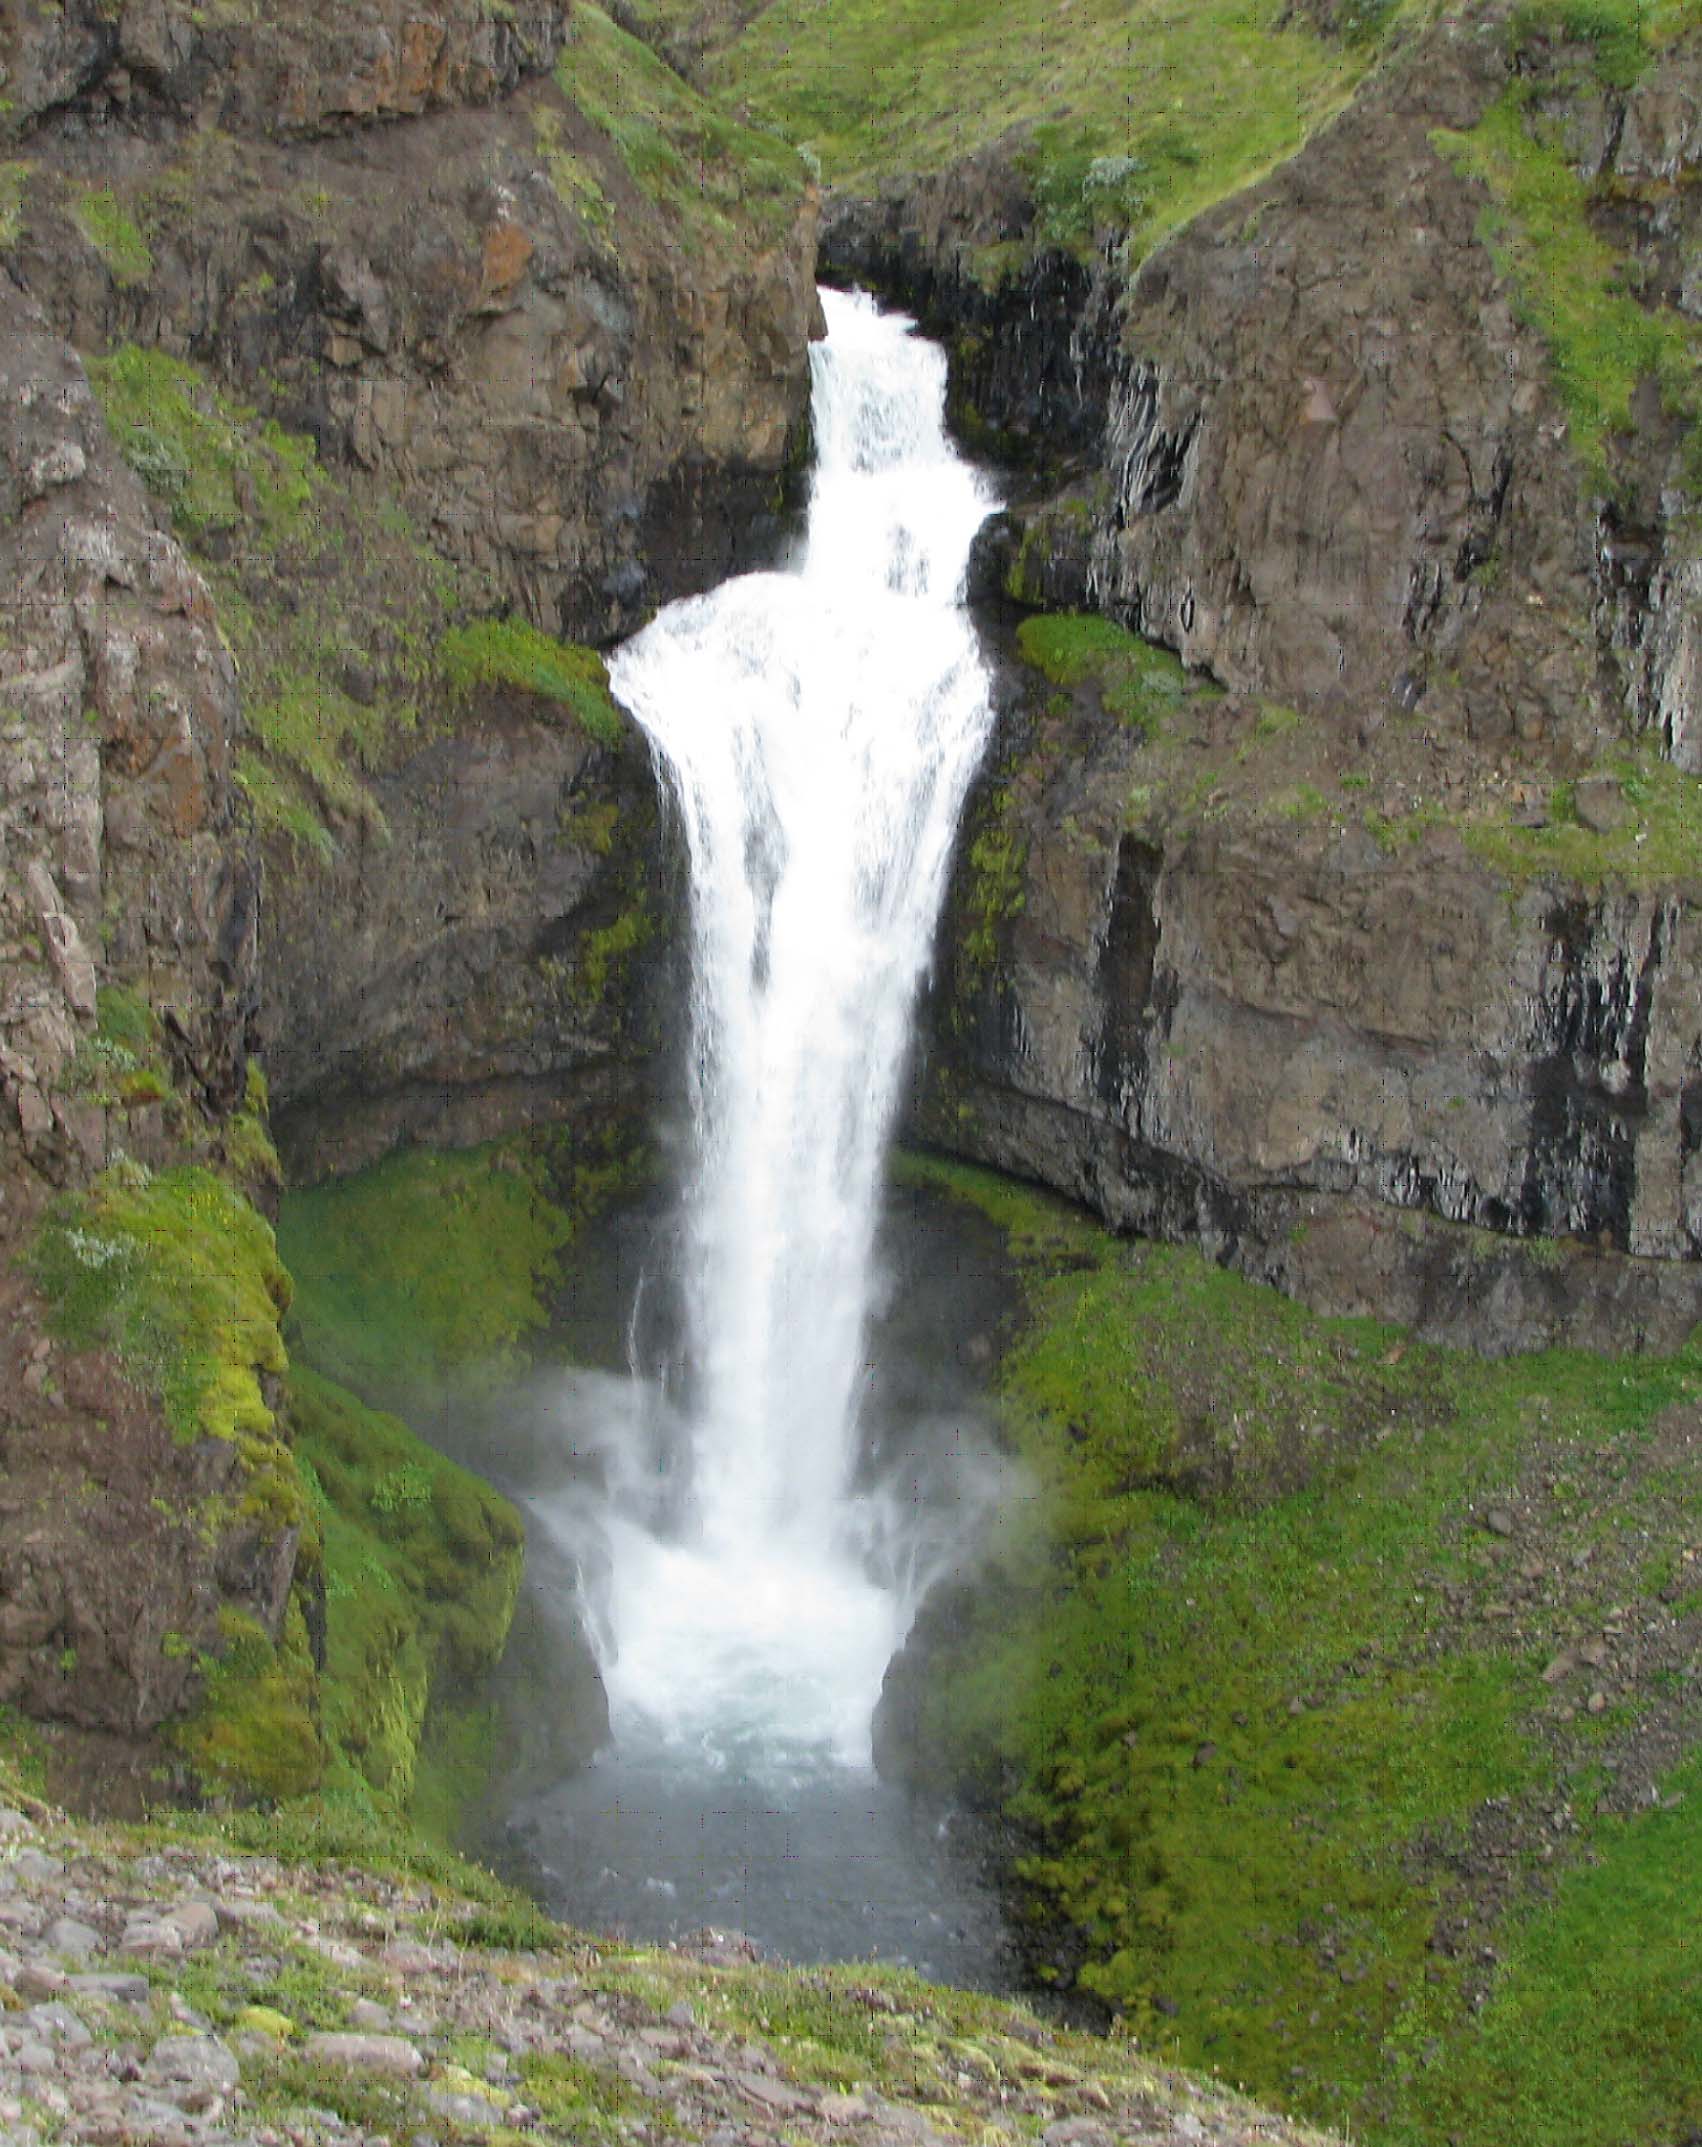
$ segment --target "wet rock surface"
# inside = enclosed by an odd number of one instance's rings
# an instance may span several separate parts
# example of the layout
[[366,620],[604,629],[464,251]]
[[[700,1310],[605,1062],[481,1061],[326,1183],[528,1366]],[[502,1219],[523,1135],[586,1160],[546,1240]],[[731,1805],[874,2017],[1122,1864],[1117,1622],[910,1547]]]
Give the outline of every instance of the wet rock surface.
[[[991,2137],[1055,2142],[1301,2146],[1324,2138],[1110,2046],[1048,2027],[1017,2006],[938,1993],[876,1971],[827,1970],[791,1987],[756,1963],[748,1942],[711,1931],[682,1946],[640,1953],[578,1937],[512,1906],[500,1911],[419,1882],[283,1863],[211,1842],[155,1843],[70,1825],[45,1809],[0,1812],[0,2125],[16,2147],[146,2141],[161,2147],[327,2147],[396,2138],[575,2141],[617,2123],[632,2136],[725,2142],[862,2140],[872,2147],[928,2147],[973,2122]],[[171,1924],[181,1935],[166,1955],[151,1936]],[[804,2000],[786,2033],[777,2024],[796,1990]]]

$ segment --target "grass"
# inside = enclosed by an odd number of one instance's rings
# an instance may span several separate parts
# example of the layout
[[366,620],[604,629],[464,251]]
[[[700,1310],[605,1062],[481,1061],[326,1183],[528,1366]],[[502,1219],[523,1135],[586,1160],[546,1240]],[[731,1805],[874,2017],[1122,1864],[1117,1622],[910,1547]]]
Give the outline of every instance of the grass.
[[1618,778],[1627,809],[1623,825],[1605,836],[1585,828],[1572,813],[1569,787],[1560,785],[1550,805],[1550,824],[1537,830],[1496,819],[1467,818],[1460,824],[1466,847],[1515,885],[1554,876],[1594,890],[1614,883],[1643,891],[1702,880],[1702,780],[1683,772],[1650,752],[1624,755],[1607,770]]
[[259,422],[252,411],[217,393],[197,368],[158,350],[124,346],[89,362],[89,373],[120,451],[149,487],[170,506],[174,523],[191,547],[204,547],[210,538],[237,530],[252,513],[262,539],[273,547],[301,533],[320,477],[312,442]]
[[[1608,88],[1625,89],[1642,73],[1658,43],[1702,19],[1694,0],[1639,5],[1637,0],[1544,0],[1517,9],[1508,26],[1514,49],[1528,67],[1470,132],[1438,131],[1437,144],[1462,174],[1482,182],[1489,200],[1480,233],[1514,290],[1518,310],[1548,348],[1555,388],[1568,414],[1572,447],[1599,491],[1611,492],[1613,440],[1634,430],[1633,399],[1644,381],[1658,381],[1666,407],[1694,429],[1702,412],[1695,381],[1702,345],[1690,323],[1666,305],[1646,306],[1628,279],[1629,262],[1591,222],[1597,187],[1579,176],[1561,121],[1545,112],[1545,100],[1568,83],[1559,56],[1538,57],[1550,40],[1584,49],[1587,74]],[[1692,447],[1693,484],[1702,478],[1702,465]]]
[[[1621,2142],[1688,2138],[1702,2125],[1702,1948],[1695,1932],[1694,1907],[1702,1881],[1702,1757],[1693,1754],[1667,1778],[1667,1807],[1601,1826],[1592,1862],[1566,1874],[1549,1909],[1518,1931],[1492,1996],[1469,2035],[1454,2039],[1439,2063],[1414,2063],[1409,2099],[1423,2115],[1396,2125],[1390,2140],[1429,2144],[1455,2132],[1518,2140],[1522,2147],[1618,2147]],[[1412,2041],[1422,2049],[1427,2025],[1419,2013]]]
[[1045,613],[1022,620],[1017,637],[1020,656],[1054,684],[1072,691],[1087,684],[1096,690],[1105,713],[1144,736],[1160,731],[1179,703],[1185,690],[1185,676],[1179,659],[1132,634],[1110,620],[1091,614]]
[[[298,1458],[305,1466],[319,1512],[327,1637],[322,1711],[327,1735],[369,1788],[407,1812],[419,1790],[421,1749],[432,1704],[471,1691],[502,1653],[520,1580],[524,1530],[514,1509],[488,1486],[423,1445],[399,1418],[370,1409],[346,1390],[299,1363],[291,1376],[290,1412]],[[440,1807],[432,1815],[445,1834],[452,1829],[453,1813]]]
[[[1557,1635],[1602,1614],[1582,1580],[1579,1600],[1505,1621],[1481,1612],[1507,1582],[1468,1517],[1532,1481],[1551,1482],[1557,1559],[1647,1535],[1647,1551],[1693,1539],[1702,1496],[1648,1461],[1655,1419],[1702,1394],[1702,1353],[1613,1361],[1560,1351],[1488,1366],[1363,1320],[1323,1320],[1186,1252],[1115,1242],[1060,1204],[957,1166],[911,1160],[906,1173],[971,1201],[1002,1226],[1027,1280],[1027,1315],[1000,1371],[1007,1425],[1034,1488],[1005,1515],[987,1573],[936,1638],[919,1743],[1002,1805],[1032,1844],[1019,1876],[1037,1930],[1073,1934],[1052,1971],[1101,1997],[1139,2036],[1315,2117],[1417,2143],[1676,2136],[1622,2125],[1625,2112],[1671,2126],[1684,2108],[1689,2027],[1670,2050],[1662,2024],[1702,1970],[1684,1891],[1693,1846],[1668,1871],[1662,1849],[1692,1823],[1593,1822],[1601,1873],[1576,1864],[1553,1910],[1529,1909],[1484,2022],[1505,2021],[1491,2044],[1430,1943],[1440,1916],[1462,1908],[1452,1866],[1492,1799],[1555,1798],[1552,1697],[1540,1674]],[[1546,2133],[1509,2120],[1576,2073],[1575,2044],[1591,2069],[1626,2082]],[[1613,1484],[1609,1513],[1579,1485],[1593,1470]],[[1627,1888],[1625,1909],[1590,1925],[1614,1882]],[[1598,1982],[1620,2013],[1591,2012]]]
[[834,183],[863,188],[894,174],[938,169],[1014,136],[1039,208],[1038,237],[1087,251],[1101,234],[1126,235],[1136,254],[1292,153],[1315,126],[1339,109],[1392,34],[1432,12],[1417,0],[1360,11],[1356,35],[1326,40],[1259,0],[1206,0],[1182,10],[1157,0],[1078,0],[1066,13],[1042,0],[847,0],[829,11],[804,0],[772,0],[747,19],[711,27],[706,80],[758,124],[810,148]]
[[[581,0],[555,72],[561,91],[608,137],[634,186],[690,239],[718,247],[746,232],[772,243],[793,230],[809,173],[805,161],[772,134],[742,124],[696,93],[676,72],[589,0]],[[551,163],[557,189],[584,193],[578,169],[559,170]]]
[[75,223],[121,287],[143,285],[154,275],[154,257],[137,223],[110,188],[82,189],[71,210]]
[[505,685],[570,709],[589,737],[606,746],[616,746],[626,730],[626,721],[609,691],[607,665],[595,649],[549,637],[522,620],[482,621],[449,630],[439,643],[438,660],[454,694],[469,698],[480,686]]

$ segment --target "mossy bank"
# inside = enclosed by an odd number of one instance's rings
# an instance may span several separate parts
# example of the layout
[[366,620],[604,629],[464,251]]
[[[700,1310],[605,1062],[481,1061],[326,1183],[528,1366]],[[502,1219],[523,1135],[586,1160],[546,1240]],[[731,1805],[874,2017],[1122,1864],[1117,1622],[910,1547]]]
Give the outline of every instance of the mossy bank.
[[1686,1900],[1702,1847],[1695,1807],[1702,1706],[1695,1655],[1702,1605],[1702,1356],[1621,1359],[1554,1350],[1492,1367],[1368,1321],[1320,1319],[1183,1251],[1117,1241],[1045,1196],[938,1161],[912,1159],[904,1177],[952,1192],[1005,1227],[1028,1297],[1000,1361],[1005,1426],[1033,1488],[993,1529],[982,1570],[929,1605],[887,1681],[878,1738],[888,1767],[972,1797],[1011,1828],[1010,1889],[1036,1974],[1092,1998],[1137,2039],[1333,2124],[1395,2141],[1602,2141],[1676,2136],[1693,2117],[1702,2063],[1682,1998],[1697,1964]]

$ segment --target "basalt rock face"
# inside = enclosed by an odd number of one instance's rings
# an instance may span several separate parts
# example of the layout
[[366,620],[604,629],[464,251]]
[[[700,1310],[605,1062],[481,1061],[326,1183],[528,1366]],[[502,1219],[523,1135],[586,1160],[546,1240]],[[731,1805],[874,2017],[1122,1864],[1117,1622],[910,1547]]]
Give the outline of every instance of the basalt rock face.
[[[325,459],[374,473],[407,506],[446,557],[487,578],[490,593],[548,630],[605,640],[632,628],[655,602],[710,582],[771,538],[764,524],[807,398],[806,342],[815,311],[808,205],[754,246],[689,246],[548,72],[573,78],[568,7],[348,10],[303,4],[268,24],[216,30],[163,3],[92,20],[75,71],[46,61],[72,33],[20,18],[7,71],[34,86],[17,264],[28,287],[83,349],[133,342],[193,357],[291,427],[311,433]],[[145,238],[147,266],[107,245],[89,194],[117,204]],[[665,505],[671,526],[668,580],[653,578],[643,541],[647,516]]]
[[[1171,740],[1107,725],[1091,691],[1065,696],[1011,664],[998,758],[976,796],[947,909],[944,966],[931,1002],[916,1122],[932,1140],[1075,1194],[1120,1227],[1192,1242],[1327,1311],[1374,1313],[1492,1353],[1566,1339],[1597,1347],[1676,1346],[1702,1311],[1696,1067],[1702,1063],[1702,910],[1692,896],[1508,887],[1444,825],[1391,854],[1361,826],[1264,809],[1281,778],[1245,747],[1258,719],[1231,700],[1185,699]],[[1177,810],[1178,763],[1230,767],[1208,815]],[[1018,862],[995,901],[986,886],[987,842]]]
[[472,1145],[542,1119],[615,1120],[644,1105],[666,1013],[660,990],[677,884],[659,834],[649,759],[634,732],[607,746],[520,694],[490,695],[477,719],[418,751],[373,784],[387,822],[382,836],[346,842],[328,867],[273,876],[267,1002],[259,1031],[271,1077],[280,1148],[293,1175],[307,1179],[360,1166],[405,1137],[448,1146]]
[[[122,1155],[132,1172],[220,1155],[244,1083],[258,990],[258,859],[247,810],[229,769],[238,687],[204,584],[114,452],[81,363],[13,284],[0,282],[0,620],[0,1466],[0,1700],[34,1714],[133,1739],[180,1710],[199,1684],[198,1656],[222,1648],[220,1616],[241,1612],[275,1637],[282,1623],[297,1543],[294,1528],[241,1512],[248,1469],[234,1442],[177,1437],[110,1350],[58,1342],[23,1260],[47,1203],[76,1194]],[[126,1076],[103,1019],[112,996],[155,1015],[161,1078]],[[91,1261],[117,1253],[90,1241]]]
[[136,1153],[155,1142],[157,1118],[77,1103],[73,1066],[79,1044],[94,1033],[99,985],[126,985],[159,1009],[178,1069],[210,1113],[227,1113],[243,1092],[248,1034],[257,1002],[258,863],[246,812],[229,767],[238,688],[205,585],[176,543],[158,528],[136,481],[117,459],[82,366],[15,286],[4,287],[11,328],[0,344],[0,392],[8,419],[0,444],[0,553],[8,627],[0,665],[0,710],[8,748],[0,780],[6,868],[0,891],[7,957],[0,995],[1,1134],[46,1182],[72,1184],[104,1164],[114,1138]]
[[[1032,458],[1039,475],[983,536],[971,580],[1005,656],[1003,743],[973,807],[943,938],[918,1123],[934,1139],[1079,1194],[1121,1225],[1200,1241],[1327,1308],[1377,1311],[1494,1350],[1568,1336],[1606,1346],[1676,1342],[1697,1315],[1697,890],[1688,878],[1503,871],[1484,830],[1544,824],[1563,783],[1640,738],[1689,766],[1695,696],[1695,570],[1685,526],[1681,433],[1650,383],[1638,432],[1609,439],[1613,503],[1572,443],[1550,356],[1481,232],[1485,190],[1450,159],[1448,130],[1472,129],[1521,67],[1614,208],[1614,236],[1650,297],[1683,310],[1698,54],[1672,46],[1629,92],[1600,86],[1554,49],[1516,55],[1494,10],[1436,30],[1272,177],[1183,230],[1127,278],[1110,263],[1053,315],[1025,303],[1046,265],[988,299],[967,270],[996,225],[996,189],[977,182],[942,223],[939,192],[829,210],[832,259],[912,301],[945,332],[987,427],[1025,423],[1020,383],[1002,387],[983,362],[982,315],[1015,306],[1046,345],[1025,371],[1067,373],[1085,392]],[[1018,606],[1097,609],[1174,652],[1203,692],[1157,733],[1120,725],[1083,685],[1061,700],[1009,646]]]
[[[326,479],[307,510],[321,540],[255,575],[245,527],[205,532],[209,567],[229,567],[239,600],[292,637],[287,679],[248,692],[397,704],[404,719],[360,752],[358,810],[336,792],[311,798],[314,841],[265,823],[263,1046],[291,1162],[303,1172],[355,1164],[401,1137],[464,1139],[588,1106],[656,1028],[636,1000],[647,964],[626,958],[665,925],[668,879],[655,870],[653,790],[641,748],[599,746],[557,707],[498,684],[451,696],[430,672],[437,634],[473,614],[509,613],[548,633],[606,644],[665,602],[767,558],[784,536],[806,426],[815,203],[802,179],[739,221],[648,193],[596,119],[610,64],[566,4],[330,7],[318,0],[249,22],[151,3],[9,17],[4,58],[19,156],[11,261],[51,318],[86,352],[157,351],[192,363],[205,388],[311,439]],[[395,525],[417,534],[409,570],[426,589],[403,634],[389,633]],[[576,70],[600,68],[597,91],[574,101]],[[290,615],[325,619],[315,649]],[[238,510],[265,514],[239,472]]]

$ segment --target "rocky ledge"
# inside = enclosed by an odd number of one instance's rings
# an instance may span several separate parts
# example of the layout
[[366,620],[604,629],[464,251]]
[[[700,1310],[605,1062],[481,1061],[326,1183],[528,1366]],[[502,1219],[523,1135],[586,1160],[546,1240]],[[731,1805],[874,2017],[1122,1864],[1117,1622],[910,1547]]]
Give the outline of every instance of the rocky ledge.
[[1011,2002],[938,1991],[879,1968],[804,1972],[764,1968],[747,1941],[710,1932],[668,1950],[637,1950],[569,1935],[484,1881],[479,1900],[442,1885],[339,1866],[293,1865],[216,1841],[119,1834],[5,1807],[0,1817],[0,2128],[11,2147],[70,2141],[92,2147],[372,2147],[391,2139],[564,2143],[603,2136],[758,2146],[836,2141],[851,2147],[944,2147],[970,2125],[985,2141],[1041,2139],[1045,2147],[1326,2147],[1323,2137],[1107,2044],[1051,2028]]

